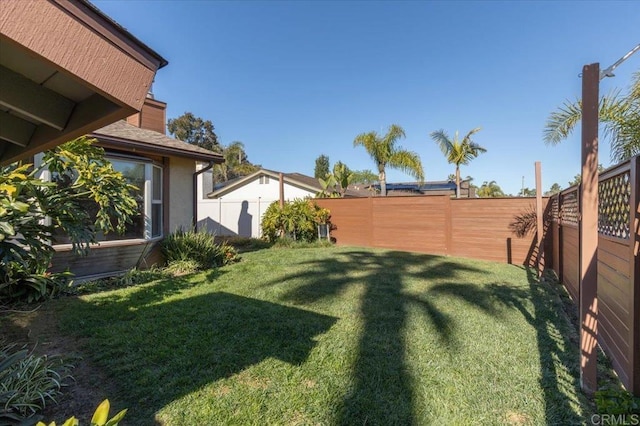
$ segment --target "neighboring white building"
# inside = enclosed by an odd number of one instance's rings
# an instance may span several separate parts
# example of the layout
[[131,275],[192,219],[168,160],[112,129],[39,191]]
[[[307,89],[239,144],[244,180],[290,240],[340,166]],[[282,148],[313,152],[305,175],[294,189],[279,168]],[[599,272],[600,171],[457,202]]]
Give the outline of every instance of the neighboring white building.
[[[198,229],[204,229],[217,235],[226,236],[261,237],[261,217],[270,204],[280,200],[279,172],[262,169],[250,175],[226,182],[221,186],[212,191],[212,176],[210,171],[198,175],[198,192],[200,197],[197,209]],[[284,173],[283,178],[283,199],[289,201],[297,198],[314,197],[321,191],[321,187],[317,179],[297,173]]]

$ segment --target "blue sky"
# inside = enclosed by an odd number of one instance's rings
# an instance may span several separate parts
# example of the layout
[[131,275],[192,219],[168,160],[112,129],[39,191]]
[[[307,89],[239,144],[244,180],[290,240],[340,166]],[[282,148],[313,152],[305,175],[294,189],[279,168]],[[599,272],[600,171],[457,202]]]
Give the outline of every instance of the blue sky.
[[[547,115],[566,100],[580,96],[582,65],[600,61],[602,69],[610,65],[640,42],[640,2],[549,2],[452,2],[233,1],[107,1],[93,3],[170,62],[158,72],[154,86],[155,98],[168,103],[167,118],[174,118],[187,111],[213,122],[221,143],[243,141],[250,161],[278,171],[313,174],[314,162],[319,154],[328,155],[332,163],[341,160],[353,169],[375,169],[364,149],[352,147],[356,134],[371,131],[385,132],[391,123],[402,125],[407,135],[400,145],[420,154],[427,180],[443,180],[454,170],[428,135],[436,129],[464,133],[475,127],[483,127],[474,140],[488,150],[461,170],[462,176],[473,175],[476,184],[494,180],[508,193],[516,194],[522,185],[534,187],[534,161],[542,161],[544,190],[556,181],[564,187],[580,170],[580,131],[558,146],[546,146],[541,138]],[[640,52],[616,69],[616,77],[602,81],[601,93],[628,88],[632,73],[640,69]],[[601,140],[600,159],[605,166],[610,165],[607,140]],[[406,181],[411,179],[399,171],[388,171],[388,181]]]

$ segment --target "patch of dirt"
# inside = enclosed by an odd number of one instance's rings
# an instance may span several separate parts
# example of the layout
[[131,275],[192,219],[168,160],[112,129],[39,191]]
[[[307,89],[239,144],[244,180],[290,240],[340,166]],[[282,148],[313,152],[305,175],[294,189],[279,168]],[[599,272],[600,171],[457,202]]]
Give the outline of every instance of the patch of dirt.
[[316,381],[307,379],[303,381],[304,386],[307,388],[314,388],[316,385]]
[[21,346],[25,346],[36,355],[59,356],[66,362],[74,366],[70,373],[74,380],[67,379],[62,390],[62,395],[57,398],[57,406],[50,402],[42,414],[47,425],[54,420],[59,425],[73,415],[83,424],[89,424],[94,411],[103,400],[109,398],[111,403],[111,415],[126,407],[120,407],[114,399],[117,392],[115,385],[97,366],[90,361],[82,349],[82,343],[78,338],[62,335],[59,330],[57,314],[50,304],[45,303],[33,310],[20,311],[16,309],[11,311],[0,311],[0,324],[2,331],[1,339],[8,343],[13,343]]
[[510,425],[525,425],[529,423],[529,418],[525,415],[520,413],[512,412],[507,412],[506,419],[507,417],[507,423]]
[[257,377],[250,372],[245,370],[241,372],[236,375],[238,382],[247,387],[251,389],[260,389],[264,390],[268,388],[271,382],[269,379]]

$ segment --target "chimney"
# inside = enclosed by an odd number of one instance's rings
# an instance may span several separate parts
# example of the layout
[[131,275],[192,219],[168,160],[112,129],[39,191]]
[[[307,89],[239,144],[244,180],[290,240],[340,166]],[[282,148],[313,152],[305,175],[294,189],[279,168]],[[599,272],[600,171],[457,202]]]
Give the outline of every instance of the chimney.
[[140,128],[155,131],[166,135],[166,103],[155,100],[152,92],[150,91],[146,97],[144,103],[140,112],[127,117],[126,121],[130,124]]

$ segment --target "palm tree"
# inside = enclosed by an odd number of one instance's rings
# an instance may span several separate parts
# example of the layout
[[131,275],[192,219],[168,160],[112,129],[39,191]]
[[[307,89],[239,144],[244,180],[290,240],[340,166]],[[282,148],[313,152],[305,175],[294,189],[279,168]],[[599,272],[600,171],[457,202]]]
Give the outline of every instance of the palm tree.
[[491,182],[484,181],[482,185],[478,189],[476,193],[480,198],[489,198],[504,197],[505,195],[503,191],[496,181],[489,181]]
[[225,162],[216,165],[215,170],[216,172],[215,179],[221,181],[226,181],[241,176],[248,175],[258,170],[259,167],[249,162],[242,142],[238,141],[233,141],[228,146],[224,147],[222,152]]
[[398,125],[394,124],[389,127],[388,131],[383,137],[374,131],[363,133],[357,136],[354,141],[354,146],[363,146],[376,164],[378,171],[382,197],[387,195],[386,186],[386,167],[396,168],[414,177],[422,182],[424,179],[424,174],[421,162],[417,153],[406,150],[397,145],[398,140],[405,137],[405,131]]
[[456,198],[460,198],[460,165],[467,165],[471,160],[475,158],[481,153],[486,152],[486,149],[477,144],[471,140],[471,136],[481,130],[481,128],[475,128],[469,132],[460,142],[457,130],[453,142],[446,132],[442,129],[431,133],[431,137],[438,145],[450,164],[456,164]]
[[[632,87],[627,95],[621,97],[617,92],[601,98],[599,104],[599,119],[604,125],[604,135],[610,139],[611,147],[611,161],[620,162],[628,159],[640,153],[640,71],[633,74]],[[544,129],[544,141],[548,144],[557,144],[568,137],[581,119],[582,105],[580,99],[572,103],[567,101],[557,110],[550,114]]]

